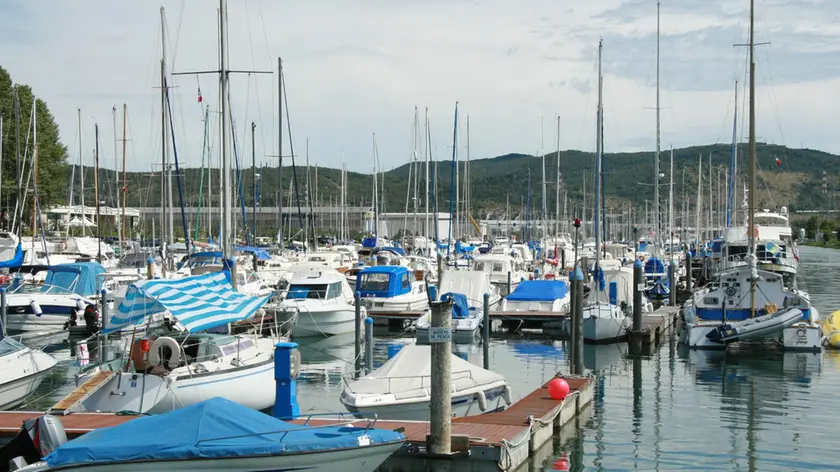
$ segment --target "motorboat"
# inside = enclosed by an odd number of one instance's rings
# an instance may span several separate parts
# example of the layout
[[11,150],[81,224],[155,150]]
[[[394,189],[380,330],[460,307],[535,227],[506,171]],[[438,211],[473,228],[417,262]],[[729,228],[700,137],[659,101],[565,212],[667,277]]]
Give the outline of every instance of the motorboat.
[[[810,302],[807,292],[786,286],[781,274],[739,264],[719,272],[710,285],[699,290],[684,304],[684,323],[680,333],[680,341],[693,348],[716,348],[725,347],[722,343],[713,341],[707,334],[727,324],[732,330],[743,324],[748,324],[756,330],[755,319],[770,321],[763,316],[792,308],[800,310],[802,315],[790,325],[773,323],[761,324],[763,337],[779,339],[786,349],[809,350],[821,350],[821,331],[817,310]],[[749,294],[754,283],[753,297]]]
[[492,283],[498,287],[501,295],[506,296],[514,291],[522,280],[528,278],[522,268],[523,266],[521,262],[516,262],[512,256],[505,254],[494,254],[492,253],[479,256],[474,259],[472,263],[472,270],[479,272],[485,272],[489,274]]
[[30,348],[12,338],[0,332],[0,410],[7,410],[19,405],[29,395],[35,391],[42,382],[47,372],[57,364],[56,359],[40,350]]
[[[345,379],[345,386],[339,399],[346,409],[357,416],[367,413],[374,413],[380,418],[389,420],[420,421],[429,421],[431,394],[431,346],[414,344],[402,347],[397,354],[379,368],[367,375],[355,380]],[[463,417],[504,410],[505,406],[511,404],[511,390],[503,376],[475,365],[451,353],[452,388],[451,399],[453,417]]]
[[[467,298],[464,294],[447,292],[440,297],[443,302],[451,301],[453,304],[451,311],[451,322],[452,340],[455,342],[470,342],[478,335],[478,331],[482,323],[483,314],[483,310],[479,311],[476,307],[470,307],[468,303]],[[429,342],[429,332],[431,325],[431,310],[429,310],[417,320],[415,326],[415,335],[419,342]]]
[[353,261],[352,263],[351,257],[347,252],[335,250],[336,251],[322,251],[310,253],[306,258],[304,262],[306,264],[318,264],[337,271],[340,272],[344,272],[352,267]]
[[529,280],[521,282],[513,292],[502,299],[500,308],[500,312],[551,312],[564,315],[569,313],[571,300],[568,284],[563,280],[555,279],[553,280]]
[[368,312],[385,313],[407,313],[416,312],[421,313],[428,309],[429,303],[425,282],[417,280],[413,272],[405,266],[370,266],[359,272],[356,291],[360,293],[363,305]]
[[[356,310],[354,304],[354,295],[345,276],[334,269],[320,265],[306,264],[293,268],[291,281],[283,301],[271,305],[266,309],[273,312],[279,323],[289,323],[293,337],[320,337],[338,335],[355,332]],[[363,305],[360,309],[360,316],[363,320],[367,315],[367,310]]]
[[225,271],[173,280],[164,279],[139,281],[131,285],[125,298],[102,333],[106,334],[150,322],[151,317],[161,312],[168,312],[176,321],[176,334],[164,333],[137,340],[130,350],[134,372],[125,372],[121,365],[113,371],[107,366],[91,370],[77,380],[77,389],[55,405],[54,410],[161,413],[200,402],[220,391],[230,400],[258,410],[270,407],[274,403],[273,364],[274,341],[269,338],[208,332],[220,328],[227,328],[230,323],[251,317],[268,299],[252,297],[234,291]]
[[375,428],[376,421],[369,421],[363,426],[348,425],[346,421],[328,425],[297,424],[281,420],[220,397],[212,397],[207,400],[166,414],[139,417],[115,426],[95,430],[68,442],[61,420],[55,416],[43,416],[23,428],[16,439],[23,445],[28,440],[27,455],[15,457],[34,462],[21,468],[17,472],[78,471],[110,471],[133,472],[153,470],[182,471],[279,471],[300,470],[330,472],[372,472],[406,441],[400,432]]
[[626,338],[626,331],[631,325],[631,318],[617,305],[610,303],[601,301],[588,304],[583,308],[583,335],[584,341],[593,342],[605,342],[622,340]]
[[[483,294],[489,294],[489,306],[496,306],[501,299],[496,288],[490,281],[489,273],[466,270],[462,271],[447,271],[443,273],[443,280],[439,288],[444,295],[451,293],[455,302],[451,324],[454,342],[470,342],[475,338],[482,323],[484,315],[483,302]],[[431,315],[430,311],[419,318],[415,325],[416,329],[415,334],[419,342],[427,342],[431,320]]]

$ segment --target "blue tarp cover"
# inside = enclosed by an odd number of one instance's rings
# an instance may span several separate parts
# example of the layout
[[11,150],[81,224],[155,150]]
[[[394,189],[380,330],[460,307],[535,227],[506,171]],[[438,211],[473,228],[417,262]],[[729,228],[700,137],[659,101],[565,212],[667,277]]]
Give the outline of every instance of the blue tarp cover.
[[258,261],[266,261],[271,259],[271,257],[265,249],[253,246],[233,246],[235,251],[239,252],[256,253]]
[[[225,399],[216,397],[166,414],[141,417],[113,427],[97,429],[62,445],[44,458],[51,468],[83,463],[180,460],[192,458],[212,458],[298,454],[336,449],[359,448],[359,436],[368,435],[372,445],[405,440],[400,433],[387,430],[346,427],[333,427],[309,429],[283,421]],[[168,470],[162,463],[157,470]]]
[[458,293],[448,292],[442,295],[441,300],[445,302],[452,300],[454,304],[452,310],[452,319],[463,319],[469,317],[469,304],[465,295]]
[[19,242],[16,248],[15,254],[11,260],[5,261],[0,261],[0,269],[11,268],[15,268],[20,267],[23,263],[24,256],[21,243]]
[[564,281],[558,280],[530,280],[521,282],[518,286],[506,299],[512,301],[552,301],[564,298],[568,292],[568,286]]
[[655,257],[652,257],[645,262],[644,270],[645,274],[660,274],[665,272],[665,267],[661,260]]
[[97,295],[101,287],[100,280],[96,277],[106,271],[98,262],[85,262],[83,263],[76,263],[60,264],[51,266],[45,279],[44,284],[57,286],[82,296],[87,297]]

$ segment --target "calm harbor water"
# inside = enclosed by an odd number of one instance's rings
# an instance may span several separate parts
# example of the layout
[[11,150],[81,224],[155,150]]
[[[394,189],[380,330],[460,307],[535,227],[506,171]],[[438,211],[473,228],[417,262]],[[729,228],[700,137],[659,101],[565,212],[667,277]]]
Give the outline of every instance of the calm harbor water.
[[[585,365],[594,374],[597,387],[593,406],[536,456],[529,470],[550,471],[559,457],[567,457],[573,471],[592,470],[616,471],[631,470],[753,471],[840,470],[840,452],[835,443],[837,418],[840,414],[840,352],[808,353],[785,353],[772,344],[751,344],[721,352],[686,351],[673,340],[667,341],[649,357],[629,359],[625,344],[585,347]],[[494,337],[490,347],[490,368],[505,375],[517,399],[525,395],[559,372],[567,372],[566,343],[525,335]],[[316,413],[344,411],[338,400],[343,385],[341,375],[353,360],[354,350],[351,336],[301,344],[301,353],[305,370],[299,381],[298,397],[302,411]],[[801,249],[800,283],[809,291],[813,302],[824,316],[840,307],[840,251],[806,247]],[[48,348],[61,362],[23,409],[47,408],[72,388],[65,385],[79,369],[78,347],[56,340]],[[374,355],[379,365],[410,339],[384,335],[377,338]],[[456,346],[456,353],[480,366],[483,362],[481,345]]]

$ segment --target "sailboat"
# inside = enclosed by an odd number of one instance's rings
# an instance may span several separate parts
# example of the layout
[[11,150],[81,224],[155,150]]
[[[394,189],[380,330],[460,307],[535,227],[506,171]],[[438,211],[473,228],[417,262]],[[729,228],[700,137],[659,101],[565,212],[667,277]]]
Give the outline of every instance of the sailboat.
[[807,293],[785,284],[783,275],[759,268],[757,254],[758,227],[756,223],[756,148],[754,30],[754,0],[750,7],[750,83],[748,215],[746,229],[748,240],[747,252],[744,257],[746,263],[727,268],[714,275],[711,284],[695,293],[684,305],[684,325],[679,339],[693,348],[722,348],[730,343],[753,339],[779,338],[785,348],[820,350],[820,331],[817,311],[811,304]]

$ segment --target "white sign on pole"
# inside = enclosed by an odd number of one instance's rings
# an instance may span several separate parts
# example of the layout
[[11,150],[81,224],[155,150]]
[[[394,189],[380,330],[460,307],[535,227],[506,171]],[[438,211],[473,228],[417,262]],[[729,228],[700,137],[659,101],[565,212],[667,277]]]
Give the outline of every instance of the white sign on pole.
[[429,343],[436,343],[451,342],[452,336],[450,328],[436,327],[429,327]]

